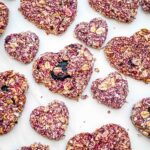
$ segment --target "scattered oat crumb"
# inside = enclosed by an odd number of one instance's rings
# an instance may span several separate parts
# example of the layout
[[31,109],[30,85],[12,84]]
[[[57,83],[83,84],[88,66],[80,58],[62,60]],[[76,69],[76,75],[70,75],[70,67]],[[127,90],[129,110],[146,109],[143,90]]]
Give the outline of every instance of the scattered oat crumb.
[[106,112],[109,114],[112,112],[109,110]]
[[88,95],[82,95],[81,98],[82,100],[86,100],[88,97]]
[[100,73],[100,69],[98,68],[94,68],[94,71],[98,73],[99,71]]
[[141,134],[137,134],[138,138],[139,137],[143,136]]
[[96,61],[96,58],[93,58],[93,61]]

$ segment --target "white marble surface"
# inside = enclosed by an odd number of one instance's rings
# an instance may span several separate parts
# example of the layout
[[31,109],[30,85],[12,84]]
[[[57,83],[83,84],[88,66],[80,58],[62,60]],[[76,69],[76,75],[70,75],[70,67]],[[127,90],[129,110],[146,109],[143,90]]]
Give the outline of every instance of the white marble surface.
[[[89,99],[76,102],[72,101],[56,94],[50,93],[44,86],[36,84],[33,78],[31,70],[32,68],[32,63],[28,65],[24,65],[10,58],[4,50],[4,40],[7,35],[11,33],[20,32],[30,30],[36,33],[40,38],[40,49],[37,55],[37,57],[44,52],[49,51],[57,52],[58,51],[68,44],[78,42],[73,36],[73,30],[76,24],[82,21],[88,21],[95,17],[104,17],[100,15],[90,8],[87,0],[78,0],[78,13],[76,19],[66,33],[61,36],[46,35],[45,32],[39,29],[25,19],[18,10],[19,6],[19,0],[0,0],[3,2],[9,7],[10,11],[10,17],[9,24],[6,31],[0,39],[0,71],[4,71],[10,69],[12,69],[21,73],[25,74],[29,82],[30,87],[27,93],[27,101],[24,110],[20,119],[18,123],[12,131],[6,135],[0,137],[0,150],[15,150],[20,147],[24,145],[29,145],[35,142],[40,142],[44,144],[48,144],[52,150],[65,150],[66,144],[70,137],[78,133],[88,131],[86,132],[91,132],[105,124],[110,123],[116,123],[121,125],[127,129],[129,129],[129,134],[131,139],[132,145],[133,150],[150,150],[150,140],[145,137],[141,135],[139,137],[139,132],[134,128],[130,120],[130,115],[133,104],[145,97],[150,97],[150,85],[137,81],[127,77],[127,79],[129,82],[129,88],[130,92],[127,99],[128,103],[124,105],[123,109],[118,110],[114,110],[107,107],[98,103],[92,99],[90,90],[91,82],[95,79],[99,77],[104,77],[111,72],[115,70],[110,66],[105,57],[103,50],[100,51],[89,48],[92,53],[93,53],[97,60],[94,66],[100,68],[100,73],[93,73],[91,80],[89,84],[84,93],[89,95]],[[36,107],[40,105],[45,105],[55,99],[64,101],[68,107],[70,112],[70,123],[64,139],[58,142],[50,141],[36,133],[30,126],[29,121],[29,117],[32,110]],[[121,23],[105,18],[108,23],[109,27],[109,33],[107,38],[107,42],[108,41],[115,36],[130,36],[141,28],[150,28],[150,14],[145,13],[139,8],[137,19],[133,23],[129,24],[125,24]],[[111,114],[106,113],[109,110],[111,110]]]

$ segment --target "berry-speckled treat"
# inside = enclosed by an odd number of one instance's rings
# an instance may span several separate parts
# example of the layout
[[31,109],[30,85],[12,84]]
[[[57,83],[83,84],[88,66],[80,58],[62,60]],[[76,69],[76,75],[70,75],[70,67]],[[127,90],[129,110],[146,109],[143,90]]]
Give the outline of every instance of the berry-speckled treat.
[[49,146],[38,143],[35,143],[29,146],[25,146],[20,148],[19,150],[50,150],[49,147]]
[[26,32],[18,33],[8,35],[5,40],[5,49],[10,56],[15,59],[26,64],[31,62],[33,60],[37,53],[39,48],[39,40],[38,36],[34,33],[29,31]]
[[9,10],[5,4],[1,2],[0,3],[0,35],[4,33],[2,32],[4,32],[6,27],[8,23],[9,11]]
[[133,21],[134,20],[137,13],[137,12],[139,5],[139,0],[88,0],[90,5],[91,5],[92,8],[96,10],[96,11],[101,13],[105,16],[109,18],[117,20],[123,22],[128,23]]
[[150,12],[150,0],[141,0],[141,5],[144,11],[149,12]]
[[106,21],[101,19],[102,18],[96,18],[92,19],[89,23],[85,22],[82,22],[77,25],[74,32],[75,32],[75,34],[76,38],[80,40],[86,44],[86,45],[96,49],[100,48],[105,41],[107,36],[108,31],[108,27]]
[[21,115],[21,113],[23,110],[26,100],[25,92],[27,91],[28,87],[27,81],[26,80],[24,76],[19,74],[12,71],[8,71],[0,73],[0,117],[0,135],[6,134],[7,133],[17,124],[19,116]]
[[146,29],[141,29],[141,30],[137,32],[132,36],[128,38],[129,37],[116,37],[114,38],[106,45],[105,50],[106,55],[111,65],[118,70],[124,74],[129,76],[135,79],[145,81],[143,82],[149,83],[150,81],[150,65],[149,67],[150,61],[150,52],[149,54],[150,48],[150,31]]
[[33,129],[43,136],[44,136],[51,140],[58,140],[62,139],[65,135],[64,134],[68,126],[69,120],[69,114],[68,110],[66,106],[63,102],[55,101],[46,106],[41,106],[34,109],[31,114],[30,118],[30,122]]
[[120,73],[115,72],[110,74],[104,79],[98,79],[93,82],[91,88],[93,94],[93,98],[97,100],[100,103],[102,103],[108,106],[116,109],[121,108],[126,101],[126,98],[128,94],[128,84],[127,80],[123,79]]
[[132,110],[131,118],[132,122],[134,125],[141,133],[149,138],[150,138],[150,98],[146,98],[141,101],[135,104]]
[[93,65],[94,63],[93,56],[88,49],[83,46],[79,44],[71,44],[67,46],[64,49],[57,53],[48,52],[44,54],[38,59],[35,62],[33,66],[33,75],[37,83],[41,83],[48,87],[50,91],[55,92],[53,93],[58,93],[65,96],[69,98],[78,100],[80,96],[81,96],[83,91],[87,85],[93,71]]
[[93,133],[81,133],[75,136],[69,140],[67,145],[66,150],[131,150],[131,146],[130,139],[128,134],[124,128],[118,125],[114,124],[107,124],[98,129]]
[[25,17],[27,19],[32,22],[37,26],[42,29],[46,31],[47,34],[60,34],[66,31],[75,18],[77,10],[77,0],[39,0],[41,1],[33,0],[21,0],[20,10],[21,12]]
[[66,150],[94,150],[94,147],[95,143],[93,134],[89,133],[81,133],[77,135],[76,135],[68,141],[67,147]]
[[105,125],[95,131],[94,134],[96,144],[94,149],[92,150],[101,150],[105,149],[114,150],[131,150],[132,148],[131,149],[131,144],[129,136],[126,130],[122,127],[118,125],[114,124],[107,124],[109,125]]

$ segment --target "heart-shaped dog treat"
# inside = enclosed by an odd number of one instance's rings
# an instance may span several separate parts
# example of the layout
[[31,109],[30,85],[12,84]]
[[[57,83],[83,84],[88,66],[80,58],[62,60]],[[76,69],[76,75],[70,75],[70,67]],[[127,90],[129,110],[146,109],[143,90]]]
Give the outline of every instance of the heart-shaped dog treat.
[[94,150],[95,143],[93,134],[87,133],[81,133],[79,134],[74,136],[74,137],[70,139],[67,145],[67,146],[66,150],[92,150],[92,149]]
[[64,134],[68,126],[69,120],[69,114],[68,110],[66,106],[63,102],[55,101],[46,106],[42,106],[38,107],[32,111],[30,118],[30,123],[33,129],[43,136],[44,136],[51,140],[59,140],[63,138],[64,136]]
[[144,11],[149,12],[150,12],[150,0],[141,0],[141,5]]
[[19,74],[20,73],[15,73],[12,71],[8,71],[0,73],[0,135],[2,135],[8,133],[15,125],[18,121],[18,119],[21,114],[21,113],[23,110],[26,100],[25,92],[27,91],[28,87],[27,81],[26,80],[24,76]]
[[32,22],[37,26],[42,29],[46,31],[47,34],[60,34],[66,31],[75,18],[77,10],[77,0],[37,0],[21,0],[21,3],[20,10],[25,17],[27,19]]
[[110,62],[110,64],[121,72],[134,78],[138,80],[141,80],[147,83],[150,82],[150,59],[150,31],[146,29],[142,29],[129,38],[127,37],[116,37],[111,40],[107,45],[105,48],[105,52],[107,57]]
[[49,150],[49,146],[38,143],[35,143],[30,146],[27,146],[23,147],[20,149],[18,150]]
[[126,130],[122,127],[118,125],[114,124],[107,124],[109,125],[104,125],[104,126],[96,130],[94,133],[95,140],[96,144],[94,149],[92,150],[101,150],[105,149],[116,150],[131,150],[131,144],[129,136]]
[[126,132],[124,128],[120,127],[119,125],[113,124],[109,124],[104,126],[99,129],[98,129],[93,133],[81,133],[77,135],[70,139],[67,145],[67,146],[66,150],[131,150],[131,146],[130,139],[127,132]]
[[93,71],[93,56],[89,51],[88,49],[83,46],[79,44],[73,44],[66,46],[64,49],[57,53],[48,52],[44,54],[38,59],[35,62],[33,66],[33,75],[37,83],[42,83],[47,87],[48,87],[50,91],[61,94],[69,98],[74,99],[78,99],[87,85]]
[[75,34],[76,38],[77,38],[83,42],[88,46],[90,46],[97,49],[100,48],[105,41],[107,36],[108,31],[108,27],[106,21],[103,20],[99,18],[94,18],[94,19],[89,22],[90,23],[83,22],[77,25],[74,32],[75,32]]
[[2,32],[4,32],[6,27],[8,23],[9,10],[5,4],[1,2],[0,3],[0,35],[4,33]]
[[132,22],[134,20],[137,13],[137,12],[139,5],[139,0],[88,0],[90,5],[92,5],[90,6],[96,10],[96,11],[101,13],[105,16],[109,18],[117,20],[122,22],[129,23],[127,22]]
[[5,49],[11,57],[17,60],[26,64],[31,62],[33,60],[37,53],[39,48],[39,40],[38,36],[34,33],[27,31],[29,32],[25,32],[13,34],[8,35],[5,40]]
[[150,138],[150,98],[146,98],[136,104],[134,106],[132,110],[131,118],[132,122],[134,125],[141,133],[149,138]]
[[121,108],[126,101],[126,99],[128,92],[128,84],[127,80],[123,79],[121,75],[119,73],[115,72],[110,74],[109,74],[107,78],[103,79],[98,79],[93,82],[91,88],[91,90],[93,94],[93,98],[98,100],[97,101],[100,103],[102,103],[108,106],[116,109]]

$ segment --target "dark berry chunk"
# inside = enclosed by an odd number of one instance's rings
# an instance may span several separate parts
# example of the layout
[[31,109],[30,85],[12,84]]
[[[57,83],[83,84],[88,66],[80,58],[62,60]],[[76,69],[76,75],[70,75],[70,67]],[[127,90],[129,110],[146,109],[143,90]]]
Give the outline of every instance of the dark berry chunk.
[[150,107],[148,107],[148,111],[150,114]]
[[57,67],[61,67],[64,72],[67,72],[67,69],[68,61],[64,61],[60,62],[57,66]]
[[1,90],[5,92],[6,92],[10,91],[8,90],[8,86],[5,85],[1,87]]
[[129,59],[128,64],[129,65],[132,67],[136,67],[137,66],[133,63],[132,59]]
[[68,61],[61,61],[63,62],[59,62],[57,66],[55,66],[61,68],[62,72],[61,72],[57,74],[56,75],[54,71],[51,71],[51,75],[54,80],[58,80],[63,81],[68,78],[71,78],[71,76],[67,74],[67,69]]
[[70,75],[66,75],[62,74],[55,75],[53,71],[52,70],[51,75],[54,80],[58,80],[63,81],[68,78],[72,78],[71,77]]

